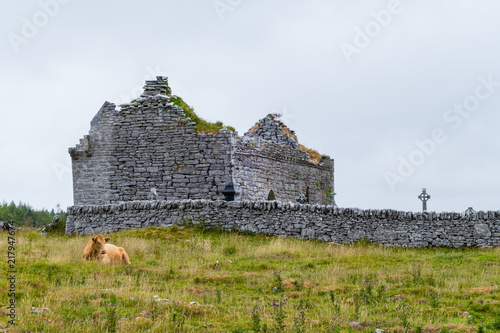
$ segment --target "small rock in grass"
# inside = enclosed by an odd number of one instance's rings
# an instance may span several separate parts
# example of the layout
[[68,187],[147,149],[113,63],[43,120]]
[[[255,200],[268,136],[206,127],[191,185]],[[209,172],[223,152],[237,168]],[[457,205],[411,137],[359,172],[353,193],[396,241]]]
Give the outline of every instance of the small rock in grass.
[[395,296],[387,298],[385,299],[389,302],[394,301],[402,301],[405,299],[400,295],[395,295]]
[[349,322],[349,326],[350,326],[355,329],[358,330],[362,330],[363,328],[359,322],[357,322],[351,321],[353,322]]
[[220,269],[221,267],[221,265],[220,264],[217,260],[216,263],[212,264],[210,267],[213,269]]

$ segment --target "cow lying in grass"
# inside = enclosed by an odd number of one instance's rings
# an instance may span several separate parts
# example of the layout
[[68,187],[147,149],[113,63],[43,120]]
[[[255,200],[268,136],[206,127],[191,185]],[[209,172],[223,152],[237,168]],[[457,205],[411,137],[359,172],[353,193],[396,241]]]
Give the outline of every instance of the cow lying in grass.
[[87,244],[84,250],[83,255],[83,260],[96,260],[103,263],[121,263],[130,264],[129,257],[124,248],[110,244],[106,243],[109,242],[110,238],[105,238],[101,233],[91,239]]

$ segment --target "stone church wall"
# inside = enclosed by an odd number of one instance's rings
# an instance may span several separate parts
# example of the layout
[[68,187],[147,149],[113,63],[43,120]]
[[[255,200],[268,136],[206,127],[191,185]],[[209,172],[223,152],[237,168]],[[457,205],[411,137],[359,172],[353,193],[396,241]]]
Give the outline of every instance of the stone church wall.
[[234,180],[239,184],[240,200],[269,200],[269,194],[272,190],[275,200],[283,202],[296,202],[297,196],[301,193],[307,197],[309,203],[313,203],[326,205],[333,204],[333,188],[334,184],[333,173],[333,161],[328,158],[323,158],[317,165],[309,162],[309,155],[305,152],[292,147],[265,140],[258,137],[251,138],[245,137],[235,143],[233,159],[234,166]]
[[76,148],[69,149],[73,161],[74,205],[91,205],[136,200],[147,200],[152,188],[156,188],[157,200],[196,199],[223,199],[221,192],[229,181],[229,166],[234,132],[222,130],[217,134],[196,133],[194,124],[184,113],[182,109],[170,103],[169,97],[158,92],[158,94],[137,99],[134,103],[124,105],[118,110],[114,104],[106,103],[91,123],[91,131]]
[[171,102],[172,96],[165,77],[158,77],[156,81],[146,81],[145,92],[135,101],[118,107],[106,102],[92,121],[89,135],[85,136],[76,147],[69,149],[73,166],[74,204],[78,206],[110,204],[126,201],[153,199],[162,200],[201,199],[219,200],[224,198],[221,192],[233,179],[237,192],[236,200],[267,200],[272,189],[275,200],[296,202],[298,196],[303,193],[311,204],[333,204],[333,160],[326,156],[316,163],[310,162],[311,156],[300,149],[292,130],[289,135],[283,132],[283,125],[269,116],[261,120],[256,133],[239,137],[237,133],[223,129],[215,133],[197,133],[195,125],[182,109]]

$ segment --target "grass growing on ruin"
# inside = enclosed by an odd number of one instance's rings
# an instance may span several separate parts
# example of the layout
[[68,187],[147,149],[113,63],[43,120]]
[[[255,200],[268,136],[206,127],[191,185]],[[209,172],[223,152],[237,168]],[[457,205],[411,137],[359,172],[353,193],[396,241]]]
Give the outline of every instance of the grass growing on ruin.
[[[500,329],[500,249],[449,249],[439,248],[423,249],[387,248],[362,242],[352,245],[334,245],[319,242],[202,230],[194,227],[152,228],[128,231],[110,235],[113,244],[125,247],[133,265],[105,265],[81,261],[83,248],[90,237],[42,236],[34,229],[18,229],[16,235],[17,265],[18,322],[13,332],[313,332],[372,332],[376,329],[399,332],[493,332]],[[7,280],[1,279],[2,325],[6,324]],[[7,233],[1,233],[2,252],[7,253]],[[5,257],[1,264],[4,276],[8,270]]]
[[173,104],[183,109],[185,115],[191,119],[196,125],[196,132],[212,133],[216,134],[220,130],[226,127],[228,130],[235,131],[234,127],[229,126],[225,126],[222,122],[218,121],[214,123],[207,122],[207,121],[201,118],[195,113],[194,109],[184,102],[182,98],[177,96],[172,96],[170,100]]
[[320,161],[323,155],[322,155],[317,151],[313,149],[307,147],[301,144],[299,144],[299,149],[308,153],[309,153],[310,157],[310,158],[309,162],[317,164],[319,164]]

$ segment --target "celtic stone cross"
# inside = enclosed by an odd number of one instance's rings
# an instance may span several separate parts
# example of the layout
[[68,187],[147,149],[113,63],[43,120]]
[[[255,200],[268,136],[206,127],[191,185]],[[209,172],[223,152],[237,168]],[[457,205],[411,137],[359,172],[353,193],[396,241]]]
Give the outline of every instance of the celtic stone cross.
[[426,192],[426,188],[423,188],[421,193],[418,198],[422,201],[423,207],[423,212],[427,211],[427,201],[432,197]]

